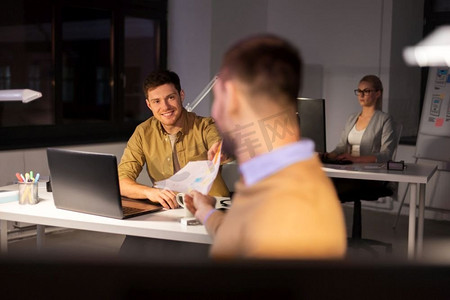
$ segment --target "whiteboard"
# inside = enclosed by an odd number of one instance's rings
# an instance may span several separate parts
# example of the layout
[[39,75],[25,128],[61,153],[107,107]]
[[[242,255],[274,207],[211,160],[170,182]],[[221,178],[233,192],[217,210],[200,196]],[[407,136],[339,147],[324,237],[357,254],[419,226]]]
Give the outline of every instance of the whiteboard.
[[448,67],[431,67],[429,71],[425,96],[423,105],[421,118],[416,146],[416,157],[441,161],[450,161],[450,71]]

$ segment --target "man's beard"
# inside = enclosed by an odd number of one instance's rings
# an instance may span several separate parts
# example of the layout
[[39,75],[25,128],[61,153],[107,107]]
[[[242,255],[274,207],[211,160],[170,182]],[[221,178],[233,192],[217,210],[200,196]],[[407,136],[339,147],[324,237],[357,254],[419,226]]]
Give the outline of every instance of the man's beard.
[[233,139],[229,133],[227,133],[221,132],[220,128],[219,131],[222,137],[223,142],[222,143],[222,152],[228,157],[232,157],[236,158],[236,145]]

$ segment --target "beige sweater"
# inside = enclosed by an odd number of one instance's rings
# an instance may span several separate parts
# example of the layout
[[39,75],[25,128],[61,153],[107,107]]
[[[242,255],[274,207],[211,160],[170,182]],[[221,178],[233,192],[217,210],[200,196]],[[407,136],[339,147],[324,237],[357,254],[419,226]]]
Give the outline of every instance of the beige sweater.
[[322,170],[319,159],[315,158],[299,162],[289,166],[249,187],[245,186],[242,181],[237,183],[231,209],[225,213],[219,211],[212,214],[205,225],[214,240],[211,250],[212,258],[245,258],[296,259],[332,259],[344,257],[346,249],[346,236],[345,223],[341,205],[331,182]]

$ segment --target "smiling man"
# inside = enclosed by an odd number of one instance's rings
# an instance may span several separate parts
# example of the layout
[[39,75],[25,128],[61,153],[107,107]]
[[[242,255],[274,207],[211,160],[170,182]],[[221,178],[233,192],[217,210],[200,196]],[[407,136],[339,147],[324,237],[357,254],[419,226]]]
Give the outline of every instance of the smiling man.
[[[213,157],[221,140],[220,135],[212,118],[201,117],[186,111],[182,105],[185,96],[185,92],[181,89],[180,80],[177,74],[171,71],[164,70],[151,73],[144,82],[144,91],[146,98],[146,104],[154,115],[139,125],[129,140],[119,165],[119,178],[121,195],[131,198],[147,199],[159,203],[166,208],[174,208],[179,207],[175,199],[176,191],[155,188],[137,183],[136,180],[145,165],[150,178],[154,182],[167,179],[183,167],[190,161],[205,160]],[[210,191],[211,196],[228,196],[229,192],[219,173]]]

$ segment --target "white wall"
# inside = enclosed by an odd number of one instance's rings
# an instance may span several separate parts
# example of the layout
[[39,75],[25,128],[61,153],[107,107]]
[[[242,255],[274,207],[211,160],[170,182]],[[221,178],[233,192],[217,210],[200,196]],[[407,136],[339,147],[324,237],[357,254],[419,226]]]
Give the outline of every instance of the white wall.
[[[182,87],[185,92],[185,104],[190,103],[196,98],[213,77],[210,66],[211,54],[211,1],[207,0],[188,0],[184,1],[169,1],[168,32],[168,68],[176,72],[180,77]],[[194,110],[198,115],[209,116],[210,112],[211,97],[209,94]]]
[[247,0],[243,1],[237,0],[229,0],[227,1],[213,1],[212,12],[212,51],[211,64],[213,72],[217,72],[220,67],[221,59],[226,50],[233,44],[242,38],[251,35],[267,31],[267,20],[268,0]]
[[[46,153],[46,148],[34,148],[36,149],[31,149],[8,151],[0,151],[0,186],[11,184],[15,181],[15,172],[24,173],[31,171],[38,172],[43,176],[49,176],[48,163]],[[60,147],[58,148],[69,148],[75,150],[88,151],[113,154],[115,154],[119,161],[125,147],[125,143],[112,143],[108,144],[79,145]]]
[[[385,84],[386,96],[389,90],[389,67],[391,31],[392,0],[350,0],[344,1],[322,0],[313,1],[303,0],[245,0],[211,1],[197,0],[171,0],[169,14],[170,23],[169,60],[170,67],[180,73],[190,75],[183,78],[183,86],[192,88],[196,93],[202,89],[219,68],[222,55],[231,44],[248,35],[265,32],[275,33],[288,39],[300,49],[305,65],[302,97],[322,97],[326,98],[327,124],[327,143],[329,151],[336,144],[343,122],[350,113],[360,109],[353,92],[360,78],[369,73],[380,75]],[[192,31],[196,31],[195,43],[182,42],[172,37],[192,35]],[[197,110],[200,114],[209,115],[205,109],[210,106],[210,97],[202,103],[202,109]],[[384,107],[388,108],[388,96],[384,100]],[[210,28],[206,29],[208,25],[207,16],[208,10]],[[195,66],[190,65],[193,60],[197,62]],[[209,77],[205,75],[205,70],[209,71]],[[203,53],[209,48],[210,53]],[[210,57],[210,64],[205,60]]]
[[[389,74],[381,73],[384,61],[388,60],[390,51],[389,44],[385,42],[390,40],[390,31],[384,28],[390,24],[385,20],[385,15],[390,16],[391,8],[390,1],[356,0],[352,1],[334,1],[326,0],[306,1],[273,0],[269,2],[268,30],[284,36],[297,45],[301,52],[306,65],[320,66],[323,72],[322,81],[322,96],[326,101],[327,143],[327,149],[332,150],[337,143],[344,122],[350,113],[361,109],[353,92],[362,76],[369,73],[380,75],[382,80],[387,82],[386,78]],[[302,93],[302,97],[312,97],[311,95],[305,94],[306,90]],[[304,77],[309,79],[309,73],[305,72]]]

